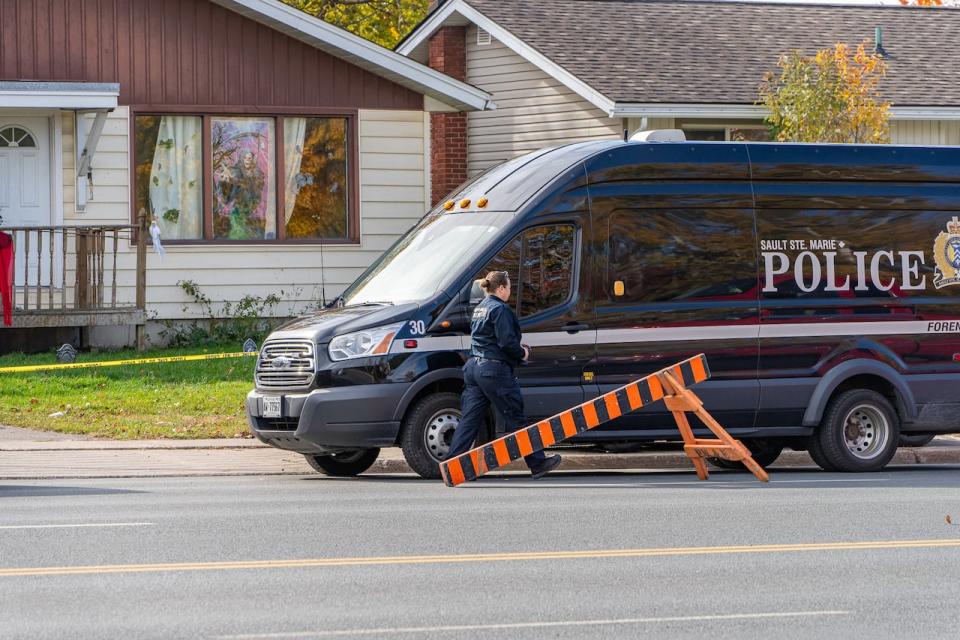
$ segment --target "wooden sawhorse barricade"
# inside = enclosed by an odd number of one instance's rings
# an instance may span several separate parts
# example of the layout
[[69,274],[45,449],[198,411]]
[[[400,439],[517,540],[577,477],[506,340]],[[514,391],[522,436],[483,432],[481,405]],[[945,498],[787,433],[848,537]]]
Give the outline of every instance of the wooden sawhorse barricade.
[[[684,451],[691,460],[700,479],[706,480],[709,476],[704,458],[713,457],[742,462],[760,481],[768,482],[768,475],[753,459],[747,447],[729,435],[703,407],[703,403],[688,387],[708,379],[710,375],[706,357],[701,354],[630,383],[540,422],[511,433],[442,463],[439,467],[445,484],[452,487],[477,478],[492,470],[505,466],[523,457],[662,399],[673,415],[684,441]],[[717,438],[713,439],[695,438],[686,413],[695,414]]]

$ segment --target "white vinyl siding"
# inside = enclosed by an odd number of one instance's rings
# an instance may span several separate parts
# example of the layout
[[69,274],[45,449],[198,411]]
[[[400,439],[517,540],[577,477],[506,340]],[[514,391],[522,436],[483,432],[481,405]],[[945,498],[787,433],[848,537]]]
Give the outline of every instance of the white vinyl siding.
[[477,45],[477,26],[470,25],[467,35],[467,82],[492,94],[497,110],[468,113],[468,175],[472,176],[495,164],[539,148],[572,142],[622,137],[622,119],[610,117],[495,39],[485,45]]
[[119,107],[108,115],[91,163],[92,169],[92,192],[88,191],[88,201],[84,211],[78,212],[75,207],[76,193],[76,173],[75,124],[77,120],[88,132],[95,118],[91,113],[76,119],[74,111],[61,111],[62,131],[64,224],[129,224],[130,185],[129,134],[129,111],[127,107]]
[[[282,298],[273,315],[291,316],[319,303],[321,294],[321,280],[325,280],[326,300],[334,298],[402,234],[421,218],[428,207],[425,182],[430,162],[424,145],[427,132],[423,112],[362,110],[358,114],[359,140],[359,172],[360,186],[360,244],[323,246],[323,270],[319,245],[168,245],[162,261],[148,242],[147,259],[147,311],[156,321],[202,317],[201,311],[176,284],[182,280],[193,280],[218,310],[227,301],[235,304],[247,294],[262,297],[275,293]],[[63,115],[65,224],[128,224],[130,213],[129,111],[121,107],[111,114],[93,159],[94,196],[83,213],[75,212],[73,189],[74,143],[72,113]],[[132,302],[135,295],[135,247],[123,242],[118,260],[119,301]]]
[[960,121],[925,121],[891,120],[891,142],[897,144],[936,145],[960,145]]

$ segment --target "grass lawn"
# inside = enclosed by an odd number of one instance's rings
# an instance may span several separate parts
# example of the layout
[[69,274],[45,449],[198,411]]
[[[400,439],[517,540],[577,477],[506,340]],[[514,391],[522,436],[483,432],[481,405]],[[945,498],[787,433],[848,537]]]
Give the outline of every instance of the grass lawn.
[[[0,424],[121,439],[162,438],[213,438],[246,435],[248,431],[243,405],[246,393],[252,388],[255,357],[239,357],[204,361],[163,363],[100,368],[19,373],[0,373]],[[218,347],[153,350],[140,354],[133,350],[78,354],[77,362],[85,362],[240,351],[235,344]],[[55,354],[17,355],[0,356],[0,367],[57,363]]]

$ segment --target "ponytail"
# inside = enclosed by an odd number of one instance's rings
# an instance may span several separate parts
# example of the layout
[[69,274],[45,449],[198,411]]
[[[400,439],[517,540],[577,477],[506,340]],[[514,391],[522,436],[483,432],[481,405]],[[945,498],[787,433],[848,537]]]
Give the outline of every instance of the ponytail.
[[491,295],[502,286],[505,286],[509,280],[509,274],[505,271],[491,271],[483,278],[477,281],[477,283],[484,292]]

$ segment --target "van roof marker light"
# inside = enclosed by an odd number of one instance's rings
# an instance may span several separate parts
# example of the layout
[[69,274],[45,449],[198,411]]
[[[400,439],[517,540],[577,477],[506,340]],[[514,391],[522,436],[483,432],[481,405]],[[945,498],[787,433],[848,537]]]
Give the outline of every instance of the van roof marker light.
[[476,204],[478,208],[484,208],[486,207],[488,203],[488,199],[484,197],[481,197],[477,202]]
[[455,206],[455,201],[451,200],[449,200],[444,203],[443,208],[447,211],[448,211],[452,210]]
[[470,198],[465,198],[460,201],[460,207],[465,209],[469,207],[471,202]]

